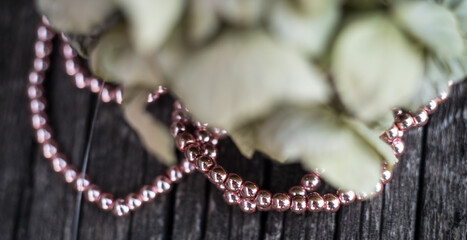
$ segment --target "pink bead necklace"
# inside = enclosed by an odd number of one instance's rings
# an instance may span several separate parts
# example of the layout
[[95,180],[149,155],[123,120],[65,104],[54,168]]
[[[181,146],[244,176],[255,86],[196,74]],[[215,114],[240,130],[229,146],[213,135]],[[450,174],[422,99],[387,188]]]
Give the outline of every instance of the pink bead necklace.
[[[138,209],[145,203],[153,202],[157,197],[170,191],[174,183],[180,182],[185,175],[191,174],[196,170],[201,173],[223,193],[223,197],[228,205],[238,205],[241,210],[247,213],[272,210],[281,212],[289,210],[295,213],[314,212],[324,211],[329,212],[335,212],[343,205],[352,204],[355,200],[364,201],[381,193],[385,184],[391,180],[392,172],[383,163],[381,180],[375,187],[374,191],[370,193],[360,193],[339,190],[335,193],[320,194],[316,191],[322,183],[317,173],[309,173],[303,176],[299,185],[291,187],[287,193],[274,193],[259,189],[258,185],[249,181],[244,181],[237,173],[229,173],[217,163],[216,145],[225,132],[216,128],[211,128],[206,124],[191,121],[187,110],[179,100],[175,101],[172,116],[172,123],[170,129],[175,141],[177,149],[184,153],[185,157],[177,164],[168,167],[165,174],[157,176],[151,185],[145,185],[136,193],[129,193],[125,198],[115,198],[112,194],[103,192],[97,185],[93,184],[86,174],[83,178],[76,167],[71,165],[64,154],[60,152],[59,146],[53,137],[53,132],[49,124],[46,112],[46,101],[43,95],[44,91],[43,84],[45,73],[50,63],[49,57],[52,51],[52,40],[55,35],[49,26],[47,19],[43,17],[42,22],[37,29],[37,40],[34,45],[35,57],[33,64],[33,68],[29,74],[27,91],[31,116],[31,121],[35,138],[40,147],[43,156],[50,164],[53,171],[61,174],[66,182],[72,185],[75,190],[83,192],[85,198],[88,202],[96,203],[99,208],[105,211],[110,211],[117,216],[125,216]],[[99,101],[120,104],[123,99],[123,93],[121,88],[104,85],[102,81],[89,75],[79,64],[79,59],[75,51],[69,44],[65,36],[61,35],[62,42],[61,51],[64,58],[65,71],[74,80],[74,84],[79,88],[85,88],[95,93],[101,92]],[[411,128],[425,125],[428,120],[428,115],[434,112],[439,104],[447,98],[447,93],[433,100],[418,113],[414,114],[400,110],[395,111],[395,122],[393,126],[382,134],[381,138],[393,148],[395,156],[399,157],[404,151],[404,143],[401,139],[404,132]],[[162,95],[168,92],[165,87],[160,87],[148,96],[148,103],[154,102]],[[189,132],[190,126],[194,126],[194,131]]]

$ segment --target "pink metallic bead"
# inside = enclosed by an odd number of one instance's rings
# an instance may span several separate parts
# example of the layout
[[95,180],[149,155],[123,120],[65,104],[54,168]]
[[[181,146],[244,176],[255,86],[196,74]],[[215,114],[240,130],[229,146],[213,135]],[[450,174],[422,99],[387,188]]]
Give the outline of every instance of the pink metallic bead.
[[308,198],[307,207],[310,212],[319,212],[323,210],[325,205],[325,204],[324,200],[319,193],[314,192],[310,194],[309,193]]
[[38,40],[40,41],[36,41],[34,48],[36,57],[43,58],[49,56],[52,50],[52,46],[50,42],[46,41],[42,41]]
[[89,181],[88,176],[84,176],[84,179],[81,175],[76,177],[75,181],[73,181],[73,185],[74,189],[80,192],[81,192],[87,189],[87,188],[90,184],[90,179]]
[[219,166],[215,166],[209,173],[209,178],[212,183],[219,185],[224,183],[227,177],[227,173],[223,167]]
[[140,195],[143,202],[152,202],[157,197],[157,193],[154,191],[153,187],[149,185],[145,185],[140,189],[139,194]]
[[254,183],[249,181],[245,181],[247,182],[244,182],[240,192],[242,198],[250,199],[255,197],[259,189],[258,190],[258,186]]
[[31,122],[33,129],[37,130],[46,126],[47,126],[48,119],[44,113],[35,113],[37,114],[33,114],[31,118]]
[[304,196],[306,195],[306,191],[304,187],[302,186],[294,186],[289,189],[289,195],[294,196]]
[[110,90],[106,87],[105,86],[103,90],[102,88],[101,98],[101,102],[102,101],[106,103],[111,102],[112,100],[110,93]]
[[168,92],[168,88],[163,86],[158,86],[157,93],[161,95],[169,93]]
[[58,148],[56,143],[52,140],[53,141],[44,142],[46,143],[42,144],[42,152],[43,156],[47,159],[51,159],[56,156],[56,155],[58,152]]
[[209,143],[204,143],[206,144],[203,144],[201,148],[202,148],[202,154],[209,156],[212,158],[216,158],[217,156],[217,150],[215,146],[213,144]]
[[255,212],[256,208],[256,203],[253,201],[246,199],[241,199],[239,203],[239,206],[242,211],[246,213],[251,213]]
[[198,128],[199,129],[205,129],[209,126],[208,123],[203,123],[199,121],[195,121],[194,124],[194,126]]
[[188,114],[184,111],[180,110],[175,110],[172,114],[172,122],[179,122],[188,123],[190,119]]
[[125,200],[123,199],[116,199],[114,203],[114,205],[112,209],[112,212],[115,216],[120,217],[126,216],[130,213],[130,209]]
[[125,203],[126,201],[127,205],[131,211],[134,211],[138,209],[142,206],[143,201],[141,195],[135,193],[131,193],[125,198]]
[[371,194],[366,192],[357,192],[356,195],[356,199],[360,202],[362,202],[368,200],[371,196]]
[[172,187],[172,184],[170,180],[165,176],[159,176],[157,177],[156,177],[153,183],[153,185],[154,189],[157,194],[161,194],[166,193],[170,191]]
[[380,178],[383,184],[385,184],[389,182],[392,178],[392,171],[391,171],[387,169],[383,169],[381,178]]
[[43,144],[46,142],[51,140],[52,138],[52,131],[48,125],[44,125],[43,127],[36,130],[35,133],[36,140],[39,144]]
[[176,165],[172,166],[170,166],[166,171],[166,173],[171,182],[179,183],[182,178],[183,178],[183,174],[179,167]]
[[196,167],[196,169],[199,171],[203,173],[208,173],[211,168],[216,164],[214,160],[211,157],[207,156],[202,156],[198,158],[197,159],[195,163]]
[[242,187],[243,180],[242,179],[240,176],[234,173],[229,173],[227,179],[225,183],[227,189],[231,191],[235,192],[239,191]]
[[33,67],[35,71],[42,72],[46,71],[49,68],[50,64],[50,60],[47,58],[35,58],[33,61]]
[[62,53],[64,58],[67,59],[72,59],[76,57],[77,56],[77,52],[72,48],[70,44],[63,44],[62,49]]
[[60,32],[60,38],[63,42],[68,43],[69,41],[66,35],[64,35],[66,34],[62,32],[61,34]]
[[174,109],[179,110],[187,111],[186,110],[186,108],[183,103],[179,100],[175,100],[173,104]]
[[423,109],[414,116],[414,120],[417,127],[420,127],[426,125],[429,119],[428,112],[425,110]]
[[62,173],[63,172],[67,169],[68,165],[66,158],[63,154],[57,154],[51,159],[51,163],[50,161],[53,170],[58,173]]
[[298,195],[293,197],[292,196],[291,204],[290,208],[292,212],[299,214],[304,213],[307,209],[307,201],[305,196]]
[[28,79],[29,83],[34,85],[41,84],[43,84],[42,83],[44,79],[44,73],[42,72],[33,71],[29,73]]
[[41,98],[33,99],[30,102],[30,109],[31,113],[35,114],[40,113],[44,111],[46,106],[46,101],[43,97],[39,97]]
[[195,137],[198,141],[206,143],[210,142],[211,136],[210,132],[204,129],[196,129],[194,135]]
[[258,210],[263,211],[268,211],[271,207],[272,196],[270,192],[265,190],[260,190],[256,195],[255,201],[257,205]]
[[95,93],[99,93],[101,89],[102,85],[98,79],[92,77],[87,81],[89,81],[89,85],[91,92]]
[[89,202],[94,203],[98,202],[99,199],[102,193],[99,187],[93,184],[92,184],[88,186],[84,192],[84,198]]
[[439,97],[437,99],[438,102],[441,103],[445,102],[449,96],[449,91],[442,91],[439,93]]
[[78,172],[75,167],[71,166],[68,166],[63,172],[63,176],[65,180],[65,182],[69,183],[73,183],[76,179],[77,178],[79,173]]
[[288,194],[284,193],[278,193],[274,194],[271,201],[271,208],[279,212],[283,212],[289,209],[290,207],[290,197]]
[[114,203],[114,199],[113,195],[108,193],[104,193],[103,195],[102,193],[97,203],[99,208],[102,210],[107,211],[109,211],[113,209]]
[[225,200],[228,205],[235,205],[239,203],[240,199],[239,195],[237,193],[229,191],[225,191],[223,195],[224,200]]
[[183,151],[191,144],[195,143],[195,139],[194,138],[191,134],[184,132],[178,135],[177,135],[175,140],[177,148],[181,151]]
[[221,183],[223,184],[218,184],[217,183],[216,188],[222,191],[225,191],[226,189],[226,188],[225,184]]
[[194,163],[189,162],[187,159],[183,159],[181,162],[180,166],[180,170],[185,174],[190,174],[194,172],[196,168],[194,164]]
[[56,34],[45,26],[39,26],[37,30],[37,38],[41,41],[50,41],[55,35]]
[[80,72],[80,68],[79,65],[76,60],[72,59],[69,59],[65,61],[65,69],[66,73],[70,76],[74,76],[76,74]]
[[111,93],[111,97],[113,95],[116,103],[119,104],[121,104],[123,101],[123,93],[121,88],[115,88],[114,90],[113,88],[113,93]]
[[43,89],[42,85],[30,84],[28,85],[27,91],[29,99],[35,99],[39,98],[43,96]]
[[401,139],[397,138],[392,142],[391,146],[393,149],[394,154],[396,157],[400,157],[403,153],[405,149],[405,145],[403,141]]
[[435,112],[438,108],[438,101],[435,100],[437,99],[433,99],[433,101],[432,99],[424,109],[426,110],[428,114],[431,114]]
[[305,189],[306,191],[311,192],[317,189],[318,189],[321,184],[321,183],[320,179],[318,175],[314,173],[311,173],[304,175],[301,180],[301,184]]
[[356,195],[354,191],[345,191],[339,190],[337,193],[338,197],[340,201],[343,205],[348,205],[354,202],[356,198]]
[[396,125],[393,125],[392,127],[383,133],[380,137],[383,140],[388,143],[390,143],[396,138],[401,138],[403,135],[403,131],[400,131]]
[[170,131],[173,137],[175,137],[181,133],[186,131],[186,127],[184,123],[178,122],[173,122],[170,127]]
[[41,19],[42,23],[43,24],[45,25],[43,26],[50,27],[50,24],[46,16],[42,15]]
[[338,197],[333,194],[328,193],[323,196],[324,204],[324,209],[326,212],[333,213],[338,211],[340,207],[340,202]]
[[378,182],[375,187],[375,189],[373,193],[372,192],[372,197],[375,197],[379,195],[383,192],[384,188],[384,185],[380,182]]
[[415,122],[411,114],[409,113],[403,113],[398,115],[397,115],[395,119],[395,123],[399,130],[404,131],[411,129],[415,124]]
[[201,150],[199,145],[197,144],[191,144],[184,150],[184,154],[187,160],[191,162],[195,162],[197,158],[201,156]]
[[77,88],[82,89],[86,87],[87,85],[85,76],[81,73],[79,72],[74,75],[74,82]]

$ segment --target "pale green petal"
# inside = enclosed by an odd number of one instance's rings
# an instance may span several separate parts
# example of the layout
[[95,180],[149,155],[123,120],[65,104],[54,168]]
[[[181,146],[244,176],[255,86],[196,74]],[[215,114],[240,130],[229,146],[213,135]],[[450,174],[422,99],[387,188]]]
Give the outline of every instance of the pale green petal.
[[[158,160],[168,165],[176,163],[177,158],[175,154],[174,141],[167,127],[149,113],[146,111],[148,91],[140,90],[140,91],[133,89],[135,91],[131,99],[127,98],[124,104],[122,105],[124,116],[127,122],[138,135],[143,145],[148,152],[158,157]],[[129,89],[125,89],[125,91],[129,91]]]
[[346,108],[358,118],[368,123],[376,122],[385,116],[392,108],[406,103],[412,95],[420,81],[423,67],[420,50],[411,44],[389,19],[382,15],[375,14],[363,16],[346,25],[339,35],[332,53],[331,70],[339,96]]
[[132,47],[129,40],[126,29],[123,25],[117,25],[104,34],[100,39],[98,43],[91,53],[90,60],[90,64],[91,68],[95,74],[107,81],[111,81],[126,86],[139,86],[148,89],[154,89],[162,82],[157,70],[155,60],[154,58],[145,58],[139,55]]
[[330,91],[322,74],[303,58],[286,48],[270,39],[265,33],[258,31],[236,31],[234,32],[227,32],[215,42],[187,60],[169,83],[173,91],[182,99],[193,114],[199,120],[230,131],[247,122],[264,116],[279,104],[313,105],[322,103],[328,100]]
[[195,45],[198,45],[202,43],[213,36],[220,26],[220,22],[217,16],[216,9],[215,0],[197,0],[195,1],[190,1],[189,4],[186,23],[188,25],[187,29],[187,36],[190,42]]
[[245,157],[250,158],[253,156],[255,149],[255,142],[254,129],[250,126],[246,126],[242,128],[238,128],[229,132],[228,133],[231,138],[239,150]]
[[464,0],[460,2],[455,9],[455,14],[458,22],[460,26],[459,26],[462,30],[464,38],[467,34],[467,1],[465,0]]
[[393,10],[394,17],[401,27],[405,29],[410,34],[421,42],[441,57],[447,57],[460,56],[464,54],[465,48],[460,27],[453,12],[444,7],[433,2],[423,1],[414,1],[412,2],[402,2],[396,5]]
[[266,0],[215,0],[215,4],[218,12],[221,18],[222,18],[231,24],[237,26],[249,26],[256,25],[260,20],[263,14],[266,3]]
[[343,0],[291,0],[293,1],[287,0],[278,0],[283,2],[287,2],[294,6],[295,10],[301,13],[308,15],[316,15],[321,13],[326,12],[330,9],[332,9],[338,7],[342,1]]
[[180,19],[185,1],[183,0],[156,0],[152,1],[144,0],[115,0],[118,4],[129,21],[131,28],[131,36],[132,42],[140,54],[154,53],[166,39]]
[[[270,13],[269,22],[269,27],[273,35],[285,43],[295,48],[300,52],[317,57],[318,57],[326,50],[329,39],[338,22],[340,15],[340,11],[337,5],[333,7],[326,7],[323,11],[308,13],[301,12],[292,6],[289,1],[280,0],[274,4]],[[308,1],[312,3],[316,1]]]
[[35,0],[36,5],[40,12],[46,16],[47,16],[52,26],[60,31],[71,33],[83,34],[87,34],[104,22],[104,20],[117,10],[113,1],[113,0],[57,0]]
[[[285,158],[300,159],[306,169],[324,169],[322,175],[324,179],[335,187],[365,192],[372,191],[379,180],[381,172],[381,165],[383,161],[395,161],[391,159],[386,159],[387,153],[391,148],[387,146],[388,150],[374,143],[369,144],[370,141],[382,141],[368,129],[362,134],[356,131],[339,116],[328,110],[315,108],[310,110],[288,108],[277,112],[265,121],[264,125],[259,125],[257,141],[258,149],[271,156],[278,155]],[[378,152],[383,149],[383,153]]]

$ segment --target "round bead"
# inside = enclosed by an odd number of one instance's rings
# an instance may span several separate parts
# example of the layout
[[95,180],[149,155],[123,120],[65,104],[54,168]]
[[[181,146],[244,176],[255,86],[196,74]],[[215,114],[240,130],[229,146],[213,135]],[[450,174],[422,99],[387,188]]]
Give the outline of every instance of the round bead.
[[380,178],[383,184],[385,184],[389,182],[392,178],[392,171],[387,169],[383,169],[381,178]]
[[340,202],[338,197],[333,194],[328,194],[330,193],[323,195],[324,205],[324,210],[327,212],[333,213],[338,211],[340,207]]
[[174,101],[173,105],[174,109],[179,110],[181,110],[186,111],[186,107],[184,105],[180,100],[175,100],[177,101]]
[[234,205],[239,203],[240,198],[237,193],[229,191],[225,191],[223,195],[224,200],[225,200],[228,205]]
[[47,17],[44,15],[42,15],[41,19],[43,25],[44,23],[44,26],[49,27],[50,27],[50,24]]
[[89,181],[88,176],[77,176],[73,184],[74,189],[80,192],[81,192],[87,189],[87,188],[90,184],[90,179]]
[[41,97],[42,98],[32,99],[30,102],[30,108],[31,112],[35,114],[43,112],[45,109],[46,104],[46,100],[45,99]]
[[209,156],[212,158],[216,158],[217,156],[217,150],[215,146],[213,144],[209,143],[206,143],[202,145],[202,154]]
[[37,130],[44,127],[47,123],[48,121],[47,116],[43,113],[36,113],[38,114],[33,114],[31,118],[31,122],[33,129]]
[[195,164],[197,170],[203,173],[207,173],[213,166],[214,168],[215,162],[211,157],[207,156],[202,156],[198,158],[197,159]]
[[78,64],[76,60],[72,59],[67,59],[69,60],[65,60],[65,71],[69,76],[73,76],[79,72],[80,72],[79,64]]
[[208,143],[210,141],[211,137],[211,135],[207,130],[203,129],[197,129],[194,134],[197,140],[201,142]]
[[226,182],[225,182],[227,190],[233,191],[235,192],[240,190],[242,186],[243,181],[241,177],[238,175],[234,173],[230,173],[227,178]]
[[354,191],[345,191],[339,190],[337,194],[340,201],[343,205],[348,205],[354,202],[356,198],[356,195]]
[[225,181],[227,177],[227,173],[224,168],[220,166],[215,166],[209,173],[209,180],[215,184],[223,184]]
[[57,144],[53,141],[49,141],[42,144],[42,152],[43,156],[47,159],[52,159],[58,153],[58,149]]
[[305,190],[309,192],[314,191],[319,188],[319,187],[321,183],[320,179],[318,175],[314,173],[311,173],[304,175],[301,180],[301,184],[305,189]]
[[84,75],[81,73],[76,73],[74,77],[74,82],[75,86],[79,88],[80,89],[82,89],[86,87],[87,85],[86,79]]
[[366,192],[357,192],[356,195],[356,199],[361,202],[364,201],[368,200],[371,196],[371,194]]
[[72,48],[70,44],[63,44],[61,51],[64,58],[67,59],[71,59],[76,57],[77,56],[77,52]]
[[112,209],[112,212],[115,216],[120,217],[126,216],[129,214],[130,210],[129,206],[127,204],[124,199],[117,199],[116,201],[115,199],[114,205]]
[[78,176],[78,172],[75,167],[69,166],[63,171],[63,176],[65,180],[67,183],[71,183],[75,181]]
[[319,193],[314,192],[308,195],[308,201],[307,206],[309,211],[312,212],[319,212],[323,210],[324,208],[325,203],[324,200]]
[[245,181],[247,182],[244,182],[240,193],[243,198],[254,198],[256,195],[258,191],[258,186],[254,183],[249,181]]
[[166,173],[171,182],[175,182],[178,183],[183,178],[183,174],[179,167],[175,165],[176,166],[172,166],[167,169]]
[[56,154],[51,160],[51,165],[53,170],[58,173],[61,173],[66,170],[68,165],[66,160],[65,156],[61,154]]
[[121,88],[116,88],[112,90],[111,95],[111,96],[115,96],[113,97],[114,101],[118,104],[121,104],[123,100],[123,93]]
[[271,205],[272,209],[277,210],[275,211],[282,212],[288,210],[290,207],[290,196],[285,193],[278,193],[274,194],[271,201]]
[[91,78],[87,81],[89,81],[90,87],[89,85],[91,92],[95,93],[99,93],[101,89],[102,85],[98,79],[94,78]]
[[43,84],[42,83],[44,79],[44,73],[42,72],[33,71],[29,73],[28,79],[29,83],[34,85],[41,84]]
[[42,72],[47,70],[48,69],[50,64],[50,60],[47,58],[35,58],[33,61],[33,66],[34,70],[39,71],[37,72]]
[[187,160],[191,162],[195,162],[198,157],[201,156],[201,150],[198,144],[192,144],[185,148],[184,154]]
[[160,85],[159,87],[158,85],[157,93],[161,95],[169,93],[168,92],[168,88]]
[[292,212],[299,214],[304,213],[307,209],[307,201],[305,196],[294,196],[293,198],[292,196],[291,204],[290,208]]
[[449,91],[442,91],[439,93],[439,97],[437,98],[438,102],[442,103],[446,101],[449,96]]
[[403,141],[401,139],[397,138],[392,142],[391,146],[393,149],[394,154],[396,157],[400,157],[403,153],[405,149],[405,145]]
[[103,90],[102,88],[101,98],[101,102],[102,101],[106,103],[111,102],[112,100],[110,93],[110,90],[106,87],[105,86]]
[[108,211],[112,210],[114,205],[114,200],[113,195],[108,193],[105,193],[101,195],[97,203],[98,203],[98,206],[101,210]]
[[55,34],[45,26],[43,25],[41,26],[39,26],[37,30],[37,38],[42,41],[47,41],[51,40],[54,36]]
[[372,192],[372,197],[375,197],[379,195],[383,192],[384,186],[381,182],[378,182],[375,187],[375,189],[373,193]]
[[49,56],[52,50],[52,46],[50,42],[46,41],[42,41],[40,40],[35,42],[34,48],[36,57],[43,58]]
[[152,186],[148,185],[145,185],[140,189],[139,194],[140,195],[143,202],[150,202],[154,201],[154,200],[157,196],[157,195]]
[[181,110],[174,110],[172,114],[172,122],[177,122],[188,123],[190,120],[188,115],[185,111]]
[[98,202],[99,199],[102,193],[99,187],[93,184],[92,184],[88,186],[84,192],[84,198],[89,202],[94,203]]
[[415,115],[414,118],[415,123],[417,127],[420,127],[426,125],[429,119],[428,112],[425,110],[423,109]]
[[432,114],[433,113],[437,110],[438,106],[438,101],[437,103],[436,99],[432,99],[424,109],[426,110],[428,114]]
[[184,151],[189,145],[195,143],[195,139],[194,138],[191,134],[184,132],[180,133],[182,134],[177,135],[175,140],[177,147],[180,151]]
[[44,91],[42,86],[40,85],[33,84],[29,84],[27,90],[28,97],[31,99],[35,99],[39,98],[43,96],[43,91]]
[[186,127],[185,124],[184,124],[180,122],[173,122],[170,127],[170,131],[173,137],[175,137],[182,132],[186,131]]
[[180,164],[180,169],[183,173],[188,174],[192,174],[190,173],[194,172],[195,168],[196,168],[194,164],[190,162],[186,159],[182,159],[181,163]]
[[39,144],[43,144],[46,142],[51,140],[52,138],[52,131],[49,126],[46,125],[41,128],[40,128],[35,132],[36,140]]
[[166,193],[170,191],[172,187],[172,185],[169,179],[165,176],[157,176],[153,183],[154,189],[156,193],[161,194]]
[[239,206],[242,211],[246,213],[251,213],[255,212],[256,208],[256,206],[255,202],[247,199],[241,199],[239,203]]
[[306,191],[304,187],[302,186],[294,186],[289,189],[289,195],[294,196],[304,196],[306,195]]
[[408,130],[413,127],[414,127],[415,123],[414,119],[411,114],[407,113],[403,113],[396,116],[395,121],[395,123],[399,130],[404,131]]
[[225,191],[226,189],[225,184],[221,183],[223,184],[218,184],[216,185],[217,189],[222,190],[220,191]]
[[127,205],[131,211],[134,211],[138,209],[142,206],[143,201],[141,195],[134,193],[130,193],[125,199]]
[[272,196],[271,193],[265,190],[260,190],[256,195],[255,201],[257,205],[258,210],[262,211],[266,211],[270,209],[271,207]]

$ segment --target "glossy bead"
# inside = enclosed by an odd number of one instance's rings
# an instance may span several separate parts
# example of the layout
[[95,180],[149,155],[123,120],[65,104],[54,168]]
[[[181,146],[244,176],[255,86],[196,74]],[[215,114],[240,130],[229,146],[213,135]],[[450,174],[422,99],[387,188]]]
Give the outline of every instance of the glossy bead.
[[154,190],[157,194],[161,194],[166,193],[170,191],[172,187],[172,184],[168,178],[164,176],[160,176],[156,177],[153,183]]
[[385,184],[389,182],[392,178],[392,171],[391,171],[387,169],[383,169],[381,178],[380,178],[383,184]]
[[50,161],[53,171],[54,171],[58,173],[61,173],[66,170],[68,165],[66,159],[64,155],[60,154],[57,154],[51,159],[51,163]]
[[310,212],[319,212],[323,210],[325,205],[324,199],[321,196],[321,195],[315,192],[309,194],[308,197],[307,207]]
[[44,111],[45,109],[46,104],[46,100],[42,97],[41,98],[33,99],[30,102],[30,111],[34,114],[40,113]]
[[224,168],[220,166],[215,166],[209,173],[209,178],[212,183],[216,184],[220,184],[224,183],[227,177],[227,173]]
[[174,109],[179,110],[181,110],[186,111],[186,107],[184,105],[180,100],[175,100],[177,101],[174,101],[173,105]]
[[302,186],[294,186],[289,189],[289,195],[294,196],[304,196],[306,195],[306,191],[304,187]]
[[403,113],[403,114],[398,115],[395,120],[395,123],[399,130],[404,131],[408,130],[413,127],[414,127],[415,123],[415,122],[411,114],[407,113]]
[[199,121],[195,121],[194,124],[195,127],[199,129],[204,129],[204,130],[208,127],[208,123],[203,123]]
[[35,71],[33,71],[29,73],[28,79],[29,83],[34,85],[41,84],[43,84],[42,83],[44,79],[44,73]]
[[241,199],[239,203],[239,206],[242,211],[246,213],[251,213],[255,212],[256,208],[256,203],[253,201],[246,199]]
[[178,135],[177,135],[175,140],[177,148],[181,151],[183,151],[191,144],[195,143],[195,139],[194,138],[191,134],[184,132]]
[[384,188],[384,185],[380,182],[378,182],[375,186],[374,192],[372,193],[372,197],[375,197],[379,195],[383,192]]
[[122,103],[123,99],[123,93],[122,89],[118,88],[116,88],[112,90],[111,96],[115,96],[113,98],[115,102],[115,103],[120,104]]
[[116,201],[115,199],[114,205],[112,209],[112,213],[116,216],[121,217],[126,216],[129,214],[130,210],[129,206],[127,204],[124,199],[117,199]]
[[52,131],[49,126],[46,125],[41,128],[38,129],[35,133],[36,140],[39,144],[43,144],[48,141],[52,139]]
[[211,137],[211,135],[207,130],[203,129],[196,129],[194,135],[195,137],[198,141],[206,143],[210,141]]
[[266,211],[270,209],[271,207],[272,196],[270,192],[265,190],[260,190],[256,195],[255,201],[257,205],[258,210],[262,211]]
[[43,156],[47,159],[52,159],[58,152],[57,144],[53,141],[49,141],[42,144],[42,152]]
[[283,212],[289,209],[290,207],[290,196],[285,193],[278,193],[274,194],[271,201],[271,208],[279,212]]
[[74,189],[80,192],[81,192],[87,189],[87,188],[90,184],[90,181],[87,176],[77,176],[73,184]]
[[217,156],[217,150],[215,146],[213,144],[209,143],[204,143],[206,144],[203,144],[201,148],[202,148],[202,154],[209,156],[212,158],[216,158]]
[[72,48],[70,44],[63,44],[62,47],[61,51],[64,58],[67,59],[72,59],[77,56],[77,52]]
[[399,139],[395,139],[392,143],[391,146],[393,149],[394,154],[396,157],[400,157],[403,153],[405,149],[405,145],[403,141],[402,140],[398,138]]
[[186,159],[183,159],[181,162],[180,166],[180,170],[185,174],[189,174],[193,173],[196,168],[194,164],[190,162]]
[[306,191],[310,192],[314,191],[320,187],[321,183],[320,179],[318,175],[314,173],[309,173],[305,175],[304,175],[301,180],[301,184],[305,189]]
[[439,103],[442,103],[446,101],[449,96],[449,90],[445,91],[447,90],[443,91],[442,90],[439,94],[439,97],[437,99]]
[[152,186],[148,185],[145,185],[140,189],[139,194],[140,195],[143,202],[150,202],[154,201],[154,200],[157,196],[157,195]]
[[65,71],[68,75],[73,76],[78,73],[80,72],[79,64],[78,64],[76,60],[73,59],[69,59],[65,61]]
[[86,189],[83,194],[84,194],[84,198],[89,202],[94,203],[98,202],[99,199],[102,193],[99,187],[93,184],[90,184]]
[[213,166],[214,168],[215,162],[211,157],[207,156],[202,156],[198,158],[197,159],[195,163],[196,167],[196,169],[199,171],[203,173],[207,173]]
[[348,205],[354,202],[356,198],[356,195],[354,191],[345,191],[339,190],[337,194],[338,197],[340,201],[343,205]]
[[161,95],[169,93],[168,92],[168,88],[163,86],[158,86],[157,93]]
[[50,27],[50,24],[46,16],[44,15],[42,15],[41,20],[43,25],[47,27]]
[[338,211],[340,207],[340,202],[338,197],[333,194],[328,194],[330,193],[323,195],[324,205],[324,209],[326,212],[333,213]]
[[170,131],[173,137],[175,137],[182,132],[184,132],[186,131],[186,127],[184,123],[178,122],[173,122],[170,127]]
[[73,76],[75,86],[79,88],[80,89],[82,89],[86,87],[87,85],[85,76],[81,73],[76,73],[74,77]]
[[94,78],[91,78],[87,81],[89,81],[89,87],[91,91],[91,92],[95,93],[99,93],[101,89],[102,85],[98,79]]
[[34,70],[39,71],[37,72],[45,71],[49,68],[50,62],[48,58],[35,58],[33,61],[33,66]]
[[201,150],[198,144],[192,144],[185,148],[184,154],[187,160],[191,162],[195,162],[197,158],[201,156]]
[[220,191],[225,191],[226,189],[225,184],[221,183],[223,184],[218,184],[216,185],[217,189],[222,190]]
[[424,109],[426,110],[428,114],[431,114],[435,112],[438,108],[438,103],[435,98],[433,101],[432,99]]
[[403,131],[400,131],[396,125],[393,125],[392,127],[383,133],[380,137],[383,140],[388,143],[391,143],[395,138],[399,138],[403,136]]
[[234,192],[238,191],[241,189],[243,181],[241,177],[238,175],[234,173],[230,173],[227,178],[226,183],[225,181],[226,187],[227,189]]
[[178,122],[187,123],[189,122],[189,118],[188,114],[184,111],[180,110],[174,110],[172,114],[172,122]]
[[291,198],[291,204],[290,208],[292,212],[300,214],[300,213],[304,213],[307,209],[307,202],[306,197],[301,195],[298,195]]
[[101,210],[108,211],[112,210],[114,205],[114,200],[113,195],[108,193],[105,193],[101,195],[97,203],[98,203],[98,206]]
[[179,167],[175,165],[170,167],[166,170],[166,173],[171,182],[175,182],[178,183],[183,178],[183,174]]
[[27,92],[29,99],[35,99],[39,98],[43,96],[43,89],[42,85],[29,84],[27,90]]
[[111,102],[112,100],[110,93],[110,90],[106,87],[105,86],[103,90],[102,88],[101,99],[102,101],[106,103]]
[[224,200],[225,200],[228,205],[237,205],[240,200],[240,198],[237,193],[229,191],[225,191],[223,195]]
[[37,130],[46,126],[48,120],[47,119],[46,115],[43,113],[35,113],[37,114],[33,114],[31,118],[31,122],[33,129]]
[[142,206],[143,201],[141,195],[135,193],[131,193],[125,198],[125,203],[126,201],[127,205],[131,211],[134,211],[138,209]]
[[75,167],[69,166],[63,171],[63,175],[65,182],[70,183],[74,182],[78,176],[78,172]]
[[52,39],[55,35],[54,33],[45,26],[39,26],[37,30],[37,38],[41,41],[48,41]]
[[52,50],[52,46],[50,42],[46,41],[40,41],[40,40],[36,42],[34,48],[36,57],[42,58],[46,57],[50,54]]
[[429,119],[428,112],[425,110],[423,109],[417,113],[414,117],[414,120],[417,127],[425,126]]
[[259,190],[257,185],[254,183],[249,181],[245,181],[247,182],[244,182],[240,192],[242,198],[247,198],[247,199],[255,197],[258,191]]
[[358,200],[360,202],[368,200],[371,196],[371,194],[366,192],[357,192],[356,195],[356,200]]

